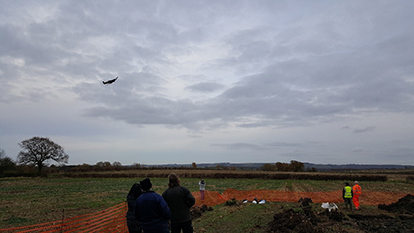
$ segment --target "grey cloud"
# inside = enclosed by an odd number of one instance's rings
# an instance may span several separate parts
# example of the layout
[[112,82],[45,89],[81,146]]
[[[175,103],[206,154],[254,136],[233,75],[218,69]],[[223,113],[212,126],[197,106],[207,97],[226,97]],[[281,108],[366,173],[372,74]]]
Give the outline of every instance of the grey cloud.
[[278,142],[271,142],[273,143],[269,143],[263,144],[270,147],[277,147],[275,148],[282,147],[300,147],[303,145],[299,143],[294,143]]
[[[338,3],[330,2],[310,3],[285,1],[281,2],[228,1],[209,3],[183,0],[178,2],[152,1],[129,1],[125,2],[107,1],[88,2],[66,1],[33,1],[28,2],[4,1],[0,10],[0,81],[0,103],[8,109],[8,104],[23,102],[47,104],[49,99],[69,101],[85,108],[82,116],[111,119],[134,125],[162,125],[168,128],[183,128],[190,130],[208,129],[212,131],[229,126],[242,131],[262,127],[270,130],[295,126],[317,126],[321,123],[338,123],[334,130],[351,123],[348,119],[363,119],[364,113],[414,114],[413,54],[409,48],[414,47],[414,32],[409,22],[414,21],[413,3],[407,1],[397,4],[389,2]],[[277,149],[296,150],[311,147],[308,143],[275,142],[264,144],[245,143],[213,144],[225,148],[241,148],[263,151]],[[120,79],[113,85],[103,86],[101,81],[120,75]],[[354,133],[374,132],[376,128],[372,127],[355,129]],[[358,122],[358,126],[370,123]],[[357,144],[348,148],[359,148]]]
[[[395,93],[394,97],[387,97],[380,94],[387,91],[379,93],[362,89],[355,92],[355,89],[340,88],[332,86],[331,88],[323,89],[317,88],[296,86],[293,82],[290,86],[283,78],[273,77],[270,73],[266,75],[258,75],[246,78],[235,86],[228,89],[221,95],[217,97],[201,103],[197,103],[174,101],[167,105],[162,106],[168,109],[178,106],[185,106],[194,118],[188,118],[186,115],[186,120],[195,123],[199,122],[204,122],[215,119],[221,119],[227,121],[234,121],[243,117],[256,117],[263,122],[257,121],[255,125],[279,124],[281,120],[286,121],[282,124],[288,124],[288,122],[301,122],[323,118],[331,118],[343,114],[352,114],[356,109],[373,108],[380,108],[384,110],[401,111],[406,111],[410,109],[412,104],[405,101],[402,96],[409,94],[409,90],[404,94],[390,89],[389,93]],[[197,85],[188,87],[188,88],[200,90],[213,90],[211,86],[202,83]],[[186,121],[177,119],[184,117],[177,114],[175,123],[181,124]],[[239,125],[243,127],[250,127],[254,125],[248,123]],[[403,109],[401,109],[401,104],[408,105]],[[398,109],[393,106],[400,106]],[[180,111],[170,111],[178,113]],[[402,87],[398,89],[406,89]],[[133,120],[129,122],[137,122]]]
[[245,128],[252,128],[265,127],[273,124],[272,123],[272,122],[267,121],[265,120],[261,120],[263,121],[259,121],[252,123],[247,123],[237,124],[238,127]]
[[150,124],[186,126],[194,123],[200,121],[199,113],[196,109],[193,104],[184,101],[178,102],[172,101],[165,98],[157,97],[139,97],[123,103],[118,103],[118,107],[112,105],[90,108],[85,110],[85,115],[92,117],[108,117],[116,120],[120,120],[132,124],[143,125]]
[[365,151],[363,148],[355,148],[350,151],[353,153],[361,153]]
[[352,132],[356,133],[360,133],[371,132],[375,130],[377,128],[374,126],[369,126],[371,127],[367,127],[362,129],[356,129]]
[[223,147],[232,150],[241,150],[245,149],[256,150],[263,150],[267,149],[262,146],[254,144],[246,143],[234,143],[224,144],[220,144],[214,143],[216,144],[211,144],[211,146],[219,147]]
[[277,142],[273,142],[269,143],[265,143],[261,145],[256,144],[252,143],[217,143],[211,144],[211,146],[222,147],[232,150],[241,150],[246,149],[262,151],[267,150],[278,150],[278,153],[287,153],[286,149],[291,153],[297,150],[298,149],[316,145],[319,143],[311,142],[299,143]]
[[194,84],[186,87],[185,89],[187,90],[203,92],[213,92],[221,89],[224,88],[224,85],[218,83],[212,82],[199,82],[201,83]]
[[[403,56],[401,62],[385,63],[384,56],[387,52],[377,48],[392,46],[393,43],[385,43],[386,38],[378,38],[376,43],[362,48],[353,41],[347,45],[346,35],[335,33],[335,25],[319,22],[313,26],[316,31],[323,33],[331,33],[329,37],[320,39],[303,26],[289,29],[295,38],[287,41],[289,34],[272,35],[271,28],[263,27],[235,32],[228,38],[227,43],[231,45],[232,51],[225,60],[217,61],[216,65],[231,65],[243,70],[255,70],[256,74],[244,77],[240,75],[240,82],[226,90],[218,97],[195,103],[189,101],[171,100],[169,104],[161,106],[171,114],[166,124],[186,125],[185,120],[189,121],[190,125],[201,123],[206,124],[218,120],[225,122],[237,121],[243,118],[256,118],[255,122],[238,123],[239,127],[274,126],[297,124],[305,124],[312,121],[322,121],[344,115],[351,115],[367,109],[377,109],[381,111],[414,111],[414,103],[405,100],[413,97],[414,83],[409,83],[401,78],[400,69],[410,73],[412,68],[405,65],[412,58]],[[167,42],[160,47],[173,46],[180,46],[178,31],[169,25],[162,23],[153,23],[146,26],[155,29],[153,35],[147,34],[154,43]],[[140,120],[133,114],[135,105],[126,102],[125,107],[130,114],[116,114],[115,111],[125,111],[124,108],[108,111],[131,123],[148,122],[143,117],[141,108],[136,110]],[[221,86],[212,82],[203,82],[186,87],[186,90],[209,92],[218,90]],[[122,94],[116,94],[132,101],[146,101],[137,95],[129,94],[127,87]],[[138,58],[141,52],[156,57],[156,51],[135,45]],[[102,64],[113,69],[121,67],[122,59],[111,64],[114,59],[110,59]],[[172,109],[178,106],[188,110],[186,115]],[[323,46],[329,42],[334,42],[328,47]],[[289,51],[281,54],[280,49]],[[366,42],[371,38],[362,37]],[[138,25],[146,25],[142,20]],[[109,98],[108,93],[102,100]],[[342,24],[338,20],[333,24]],[[284,44],[275,43],[284,40]],[[374,25],[377,29],[381,25]],[[413,43],[405,39],[406,43]],[[254,69],[256,62],[258,67]],[[161,118],[157,122],[162,123]]]

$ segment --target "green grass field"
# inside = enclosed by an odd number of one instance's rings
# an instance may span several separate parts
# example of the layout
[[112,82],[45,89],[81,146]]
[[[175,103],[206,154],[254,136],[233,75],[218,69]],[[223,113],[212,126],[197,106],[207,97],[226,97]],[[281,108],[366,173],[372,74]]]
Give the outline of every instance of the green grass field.
[[[34,224],[52,221],[98,211],[111,207],[126,200],[126,196],[132,184],[144,178],[140,178],[51,178],[0,178],[0,229]],[[270,189],[275,190],[316,192],[314,191],[333,191],[342,189],[343,181],[284,180],[246,179],[206,179],[208,190],[223,192],[228,188],[240,190]],[[228,214],[229,210],[221,205],[214,207],[215,211],[205,213],[202,218],[195,221],[195,227],[202,232],[216,232],[205,230],[221,227],[227,222],[238,222],[247,229],[255,229],[260,231],[261,226],[272,219],[275,208],[280,203],[270,203],[266,205],[255,205],[229,209],[234,213]],[[414,184],[403,181],[388,181],[386,182],[364,182],[360,185],[366,190],[414,193]],[[158,193],[162,193],[167,187],[167,178],[151,178],[153,185],[153,190]],[[193,192],[198,190],[198,179],[182,179],[182,185],[188,188]],[[260,218],[255,218],[251,221],[244,215],[254,212]]]

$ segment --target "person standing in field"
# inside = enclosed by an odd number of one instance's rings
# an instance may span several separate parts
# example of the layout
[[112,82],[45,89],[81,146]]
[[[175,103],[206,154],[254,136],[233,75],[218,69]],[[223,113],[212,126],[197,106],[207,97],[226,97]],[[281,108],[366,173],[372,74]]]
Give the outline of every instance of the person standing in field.
[[342,194],[344,200],[345,206],[346,209],[349,204],[349,207],[352,211],[352,201],[353,193],[352,189],[347,181],[345,184],[345,188],[344,186]]
[[167,204],[163,198],[158,194],[151,190],[152,186],[150,179],[146,178],[139,183],[143,192],[138,198],[135,204],[135,208],[134,215],[137,221],[141,222],[143,231],[145,233],[169,233],[168,224],[170,217],[170,210]]
[[168,176],[169,183],[168,184],[168,189],[163,192],[162,196],[167,203],[171,211],[171,233],[181,233],[181,229],[183,233],[192,233],[193,231],[191,214],[190,213],[190,209],[195,203],[195,199],[191,193],[188,189],[180,185],[180,180],[176,174],[172,173]]
[[199,184],[199,187],[201,200],[204,200],[205,196],[205,186],[206,184],[204,180],[202,179],[201,179],[198,184]]
[[142,232],[142,228],[140,223],[136,220],[134,214],[135,204],[137,199],[142,193],[141,187],[138,183],[134,183],[129,192],[127,196],[127,198],[128,210],[126,215],[127,221],[127,225],[129,233],[140,233]]
[[360,207],[359,201],[359,197],[361,194],[361,187],[359,185],[358,181],[356,181],[355,180],[354,185],[352,189],[353,193],[353,203],[355,207],[356,210],[359,210],[359,205]]

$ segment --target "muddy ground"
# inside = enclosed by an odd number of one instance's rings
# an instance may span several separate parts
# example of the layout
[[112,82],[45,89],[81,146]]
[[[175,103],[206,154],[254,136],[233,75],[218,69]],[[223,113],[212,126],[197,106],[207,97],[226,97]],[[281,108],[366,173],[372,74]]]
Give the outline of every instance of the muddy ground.
[[[378,205],[378,209],[382,210],[386,210],[389,214],[361,214],[356,210],[345,213],[338,210],[332,210],[330,213],[328,210],[318,213],[312,210],[312,207],[305,202],[301,210],[297,211],[289,209],[274,215],[274,220],[269,225],[268,232],[354,232],[414,232],[414,196],[408,195],[389,205],[382,204]],[[312,202],[310,198],[306,200]]]
[[[379,204],[378,207],[368,211],[348,210],[343,209],[328,211],[327,209],[323,211],[315,211],[315,209],[321,210],[321,208],[315,208],[321,204],[313,203],[312,198],[300,198],[300,208],[281,209],[278,213],[274,214],[273,219],[266,227],[262,227],[264,232],[272,233],[281,232],[302,232],[306,233],[333,232],[387,232],[399,232],[403,233],[414,232],[414,196],[409,194],[394,203],[388,204]],[[203,206],[193,208],[192,213],[194,218],[201,217],[205,211],[214,211],[211,207]],[[237,204],[228,202],[225,205]]]

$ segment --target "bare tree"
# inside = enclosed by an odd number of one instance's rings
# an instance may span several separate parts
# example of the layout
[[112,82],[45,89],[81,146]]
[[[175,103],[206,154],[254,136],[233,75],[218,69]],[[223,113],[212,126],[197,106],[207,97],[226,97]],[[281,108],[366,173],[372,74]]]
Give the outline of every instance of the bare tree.
[[18,164],[33,165],[38,167],[38,173],[40,173],[43,167],[48,165],[51,160],[60,163],[68,163],[69,156],[64,152],[64,148],[50,140],[49,138],[41,137],[35,137],[23,141],[18,145],[25,150],[19,152],[17,160],[18,159]]

